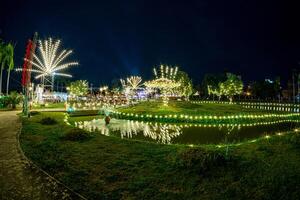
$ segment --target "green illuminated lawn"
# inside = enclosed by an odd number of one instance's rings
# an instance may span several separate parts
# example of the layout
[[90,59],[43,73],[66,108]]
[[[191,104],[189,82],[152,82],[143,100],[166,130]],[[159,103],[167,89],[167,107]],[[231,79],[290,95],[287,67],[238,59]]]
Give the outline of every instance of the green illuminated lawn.
[[54,109],[61,108],[65,108],[65,104],[64,102],[61,102],[57,103],[49,103],[45,104],[41,105],[43,104],[38,104],[34,106],[33,105],[33,109],[45,109],[56,108]]
[[136,105],[124,108],[119,108],[118,111],[123,112],[141,114],[152,114],[163,115],[176,114],[199,115],[199,114],[203,115],[207,114],[212,115],[220,115],[241,114],[245,113],[250,114],[265,113],[269,112],[264,110],[244,108],[240,105],[232,104],[215,104],[211,103],[207,104],[194,104],[189,102],[171,101],[169,102],[168,106],[164,106],[162,102],[154,101],[149,101],[147,102],[143,102]]
[[[62,123],[63,113],[44,113],[35,115],[30,118],[24,118],[21,139],[21,145],[26,155],[46,171],[89,199],[258,199],[300,199],[300,137],[299,133],[293,133],[283,136],[277,136],[257,142],[229,148],[229,156],[225,156],[225,149],[212,146],[190,147],[175,145],[165,145],[115,138],[92,133],[90,138],[78,141],[65,140],[65,134],[73,128]],[[52,125],[44,125],[39,122],[45,117],[55,118],[59,123]]]

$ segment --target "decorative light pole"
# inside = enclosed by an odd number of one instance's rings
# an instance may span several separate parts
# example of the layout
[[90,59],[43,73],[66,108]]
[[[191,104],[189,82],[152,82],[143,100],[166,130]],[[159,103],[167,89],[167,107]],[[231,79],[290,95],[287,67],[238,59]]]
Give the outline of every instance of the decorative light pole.
[[[35,80],[40,78],[43,86],[50,86],[53,92],[54,77],[56,76],[73,77],[69,74],[59,72],[72,66],[78,65],[78,62],[65,62],[66,58],[71,54],[72,54],[72,50],[66,50],[58,51],[60,46],[61,42],[60,40],[54,40],[51,38],[47,38],[49,39],[43,41],[39,40],[38,43],[39,43],[38,47],[39,53],[35,55],[35,52],[31,53],[29,58],[25,57],[24,63],[28,63],[30,65],[30,68],[16,69],[18,71],[27,71],[28,73],[32,72],[37,73]],[[31,66],[35,67],[33,68]]]
[[28,105],[30,93],[31,79],[31,73],[33,56],[35,51],[37,38],[38,36],[37,31],[34,35],[32,41],[30,38],[27,43],[25,56],[22,71],[22,85],[24,98],[23,105],[23,113],[25,116],[29,116],[29,103]]

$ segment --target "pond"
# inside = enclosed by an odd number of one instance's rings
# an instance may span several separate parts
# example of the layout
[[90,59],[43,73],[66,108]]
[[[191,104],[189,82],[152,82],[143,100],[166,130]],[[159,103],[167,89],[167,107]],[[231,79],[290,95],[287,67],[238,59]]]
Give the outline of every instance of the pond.
[[141,140],[166,144],[218,144],[228,142],[232,143],[235,142],[240,142],[248,140],[252,140],[259,137],[281,133],[297,128],[300,124],[289,120],[283,120],[265,123],[245,124],[222,124],[224,125],[216,124],[177,124],[157,123],[136,121],[117,119],[111,119],[110,124],[106,125],[103,119],[93,119],[95,120],[87,121],[75,122],[75,126],[86,130],[96,132],[108,136],[114,136],[122,138]]

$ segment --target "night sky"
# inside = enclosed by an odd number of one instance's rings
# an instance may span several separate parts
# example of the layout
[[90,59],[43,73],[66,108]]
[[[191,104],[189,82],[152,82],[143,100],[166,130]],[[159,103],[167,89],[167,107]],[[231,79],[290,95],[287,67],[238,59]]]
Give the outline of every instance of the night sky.
[[[42,39],[49,37],[60,38],[64,48],[73,49],[74,53],[71,58],[80,62],[80,66],[75,67],[70,71],[76,79],[86,79],[95,85],[110,84],[112,80],[131,75],[139,75],[147,79],[151,78],[153,66],[161,64],[179,65],[181,69],[189,73],[195,84],[200,83],[205,73],[214,73],[228,71],[242,75],[243,80],[248,81],[281,76],[283,85],[290,76],[292,68],[299,68],[300,54],[300,27],[299,5],[292,4],[287,1],[264,1],[246,0],[226,1],[214,0],[178,1],[174,0],[170,1],[139,0],[133,1],[82,1],[78,2],[74,1],[16,1],[1,2],[0,13],[0,38],[12,42],[16,45],[15,56],[15,63],[17,67],[22,65],[26,42],[36,30]],[[14,72],[12,84],[16,85],[20,77]]]

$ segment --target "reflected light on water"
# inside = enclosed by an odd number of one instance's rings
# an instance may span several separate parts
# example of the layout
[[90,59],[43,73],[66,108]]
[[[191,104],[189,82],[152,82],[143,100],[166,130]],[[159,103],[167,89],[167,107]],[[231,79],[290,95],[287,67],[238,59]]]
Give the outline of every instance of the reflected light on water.
[[[300,129],[293,127],[288,123],[294,123],[290,120],[280,120],[272,122],[240,124],[171,124],[155,122],[146,122],[129,120],[117,119],[112,118],[108,125],[106,125],[104,119],[94,119],[90,121],[83,121],[75,122],[76,127],[92,132],[97,132],[107,136],[117,136],[121,138],[149,140],[164,144],[181,143],[193,145],[193,144],[218,143],[240,140],[239,138],[249,139],[249,142],[254,142],[256,141],[255,137],[262,137],[266,139],[271,138],[270,134],[282,135],[282,131],[287,131],[292,130],[296,132]],[[278,125],[283,124],[283,127]]]
[[[154,140],[159,143],[166,144],[170,144],[172,140],[182,134],[182,129],[188,127],[192,127],[189,125],[180,125],[160,123],[153,123],[136,121],[116,119],[111,119],[110,124],[106,125],[103,119],[94,119],[90,121],[85,121],[75,122],[75,126],[82,129],[86,130],[90,132],[99,132],[103,135],[109,136],[116,132],[120,133],[120,138],[133,138],[134,136],[138,136],[138,134],[142,133],[144,137]],[[213,126],[209,125],[206,127],[218,127],[220,130],[224,128],[226,129],[227,134],[230,134],[235,128],[240,129],[240,125],[227,125],[225,126],[220,125],[218,126]]]
[[84,129],[91,132],[97,131],[104,135],[109,136],[113,132],[120,131],[120,138],[131,138],[138,135],[138,133],[143,133],[144,137],[150,138],[160,143],[167,144],[171,142],[172,138],[177,137],[182,133],[181,127],[176,125],[154,123],[154,124],[143,122],[124,120],[112,119],[109,125],[105,125],[104,119],[95,119],[91,121],[75,122],[75,126],[79,128]]

